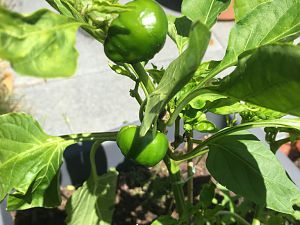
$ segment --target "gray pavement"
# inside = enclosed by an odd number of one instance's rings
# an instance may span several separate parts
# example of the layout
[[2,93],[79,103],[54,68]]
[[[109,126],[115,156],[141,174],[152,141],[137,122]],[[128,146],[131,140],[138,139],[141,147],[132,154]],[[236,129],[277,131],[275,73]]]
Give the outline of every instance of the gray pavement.
[[[129,96],[129,89],[133,88],[134,84],[131,80],[116,74],[109,69],[108,65],[108,61],[104,54],[102,45],[88,36],[83,31],[79,31],[77,35],[77,48],[80,55],[79,58],[77,72],[73,77],[65,79],[51,79],[47,80],[32,78],[21,76],[16,76],[16,87],[15,92],[21,99],[21,109],[31,114],[38,119],[44,129],[49,133],[55,135],[70,133],[103,131],[110,130],[121,125],[125,122],[135,121],[138,120],[138,106],[134,99]],[[213,29],[212,40],[208,50],[205,56],[205,60],[216,60],[221,59],[224,54],[227,41],[227,37],[232,24],[227,22],[219,22]],[[164,48],[160,53],[156,55],[152,62],[159,66],[165,66],[178,56],[175,46],[172,41],[168,39]],[[40,0],[15,0],[16,4],[15,10],[19,12],[28,13],[44,7],[48,7],[47,2]],[[179,13],[165,8],[168,13],[177,14]]]

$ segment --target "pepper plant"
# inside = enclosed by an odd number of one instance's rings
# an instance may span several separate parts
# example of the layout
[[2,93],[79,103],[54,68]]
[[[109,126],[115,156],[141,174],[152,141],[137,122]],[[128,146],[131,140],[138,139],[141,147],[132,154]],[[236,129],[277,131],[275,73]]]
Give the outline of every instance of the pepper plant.
[[[7,210],[22,210],[35,207],[54,207],[60,204],[59,183],[59,172],[65,148],[78,142],[94,141],[90,156],[91,166],[90,178],[73,194],[67,205],[67,224],[110,224],[114,206],[117,172],[113,169],[101,176],[97,174],[94,158],[99,145],[106,141],[117,141],[121,151],[126,157],[146,166],[153,166],[160,161],[166,165],[174,197],[176,217],[172,218],[170,214],[158,218],[152,224],[273,224],[290,224],[300,218],[297,206],[300,202],[300,190],[289,178],[274,154],[281,144],[299,139],[300,130],[300,101],[296,93],[300,90],[300,47],[296,40],[300,33],[300,0],[235,0],[235,24],[230,33],[226,54],[221,61],[202,61],[210,40],[211,30],[219,14],[229,6],[231,0],[182,0],[182,16],[166,15],[158,4],[151,0],[136,0],[124,5],[114,0],[45,0],[60,14],[44,9],[25,16],[0,7],[0,57],[10,62],[14,70],[21,74],[44,78],[67,77],[74,75],[78,53],[75,48],[76,31],[81,27],[104,46],[105,54],[112,60],[109,64],[112,70],[131,79],[136,86],[130,92],[140,106],[140,127],[124,127],[120,132],[77,134],[67,134],[63,136],[53,136],[46,134],[35,119],[23,113],[12,113],[0,116],[0,202],[7,198]],[[210,186],[203,186],[199,200],[194,203],[193,190],[201,187],[193,187],[193,175],[196,159],[207,154],[206,167],[224,193],[229,190],[244,198],[245,202],[252,202],[256,213],[245,218],[231,210],[226,211],[218,204],[212,206],[214,191]],[[178,51],[179,55],[165,69],[151,63],[151,59],[163,46],[167,34],[177,46],[170,54]],[[227,128],[219,128],[205,116],[209,112],[224,116],[240,115],[241,123],[229,118]],[[247,130],[257,127],[265,128],[267,145]],[[167,126],[175,126],[174,140],[166,140]],[[210,133],[208,138],[199,140],[193,137],[193,132]],[[187,163],[188,179],[183,181],[181,166]],[[228,68],[234,66],[234,70],[222,78],[218,75]],[[270,215],[263,219],[260,212],[265,208],[270,209]],[[280,132],[287,132],[291,138],[277,139]],[[183,151],[179,146],[183,143],[187,144]],[[185,132],[180,132],[181,120]],[[186,182],[187,192],[182,188]],[[288,119],[284,115],[296,116]]]

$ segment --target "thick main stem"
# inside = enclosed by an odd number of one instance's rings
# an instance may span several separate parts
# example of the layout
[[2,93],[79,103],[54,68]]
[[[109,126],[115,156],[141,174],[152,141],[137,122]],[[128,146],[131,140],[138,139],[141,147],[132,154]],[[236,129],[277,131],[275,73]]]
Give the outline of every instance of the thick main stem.
[[183,213],[185,205],[184,197],[183,186],[181,180],[180,169],[178,165],[171,159],[167,156],[165,156],[164,161],[166,165],[169,172],[170,179],[172,184],[172,190],[174,195],[175,201],[176,209],[179,215],[179,217]]
[[146,89],[149,95],[150,94],[155,90],[153,83],[149,77],[149,76],[142,65],[140,64],[142,63],[135,63],[137,64],[132,64],[132,66],[134,69],[139,79],[142,83]]

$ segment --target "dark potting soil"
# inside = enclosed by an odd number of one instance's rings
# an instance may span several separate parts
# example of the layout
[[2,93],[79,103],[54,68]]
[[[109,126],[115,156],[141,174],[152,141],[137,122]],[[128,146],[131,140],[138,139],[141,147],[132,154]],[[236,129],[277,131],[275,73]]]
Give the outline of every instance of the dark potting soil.
[[[165,215],[174,212],[174,205],[172,199],[170,184],[167,178],[167,170],[163,164],[159,164],[159,165],[150,169],[142,166],[137,165],[131,162],[126,161],[117,168],[119,172],[117,188],[116,202],[115,211],[114,210],[112,225],[117,225],[150,224],[156,218],[161,215]],[[66,225],[65,220],[67,216],[64,209],[68,198],[70,197],[73,191],[71,191],[67,188],[62,188],[61,191],[63,201],[60,207],[53,209],[37,208],[16,212],[13,214],[15,225]],[[208,182],[210,178],[205,167],[205,161],[201,160],[197,167],[195,177],[195,184]],[[182,171],[186,170],[183,165]],[[193,193],[196,195],[200,193]]]

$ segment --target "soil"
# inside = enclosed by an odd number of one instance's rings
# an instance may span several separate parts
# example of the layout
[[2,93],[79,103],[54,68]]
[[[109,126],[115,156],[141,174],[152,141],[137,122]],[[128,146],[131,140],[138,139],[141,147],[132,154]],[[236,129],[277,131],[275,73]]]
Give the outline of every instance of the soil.
[[[116,205],[113,217],[112,225],[152,224],[150,223],[159,216],[173,213],[176,217],[172,196],[170,191],[171,187],[167,177],[167,170],[163,163],[160,164],[150,169],[142,166],[137,165],[131,162],[127,161],[117,168],[119,172],[117,188]],[[54,209],[36,208],[12,213],[16,225],[67,225],[64,221],[67,216],[64,209],[68,198],[69,198],[74,191],[71,186],[62,188],[61,187],[62,203],[60,207]],[[194,181],[195,185],[203,184],[209,181],[210,177],[205,167],[205,159],[201,159],[198,163],[195,169],[195,177]],[[182,166],[183,174],[186,179],[186,170],[185,166]],[[194,194],[195,196],[199,194],[200,188],[196,188]]]
[[294,162],[296,166],[300,169],[300,141],[297,141],[293,143],[288,143],[281,146],[280,150],[285,154]]
[[[167,178],[169,174],[163,163],[149,169],[145,167],[137,165],[130,161],[126,161],[117,168],[119,172],[117,187],[116,205],[113,217],[112,225],[131,225],[136,224],[143,225],[149,224],[160,215],[172,214],[176,218],[176,213],[172,197],[170,184]],[[58,208],[52,209],[36,208],[12,213],[16,225],[66,225],[65,220],[66,219],[65,206],[68,199],[75,190],[73,186],[61,188],[62,203]],[[195,202],[198,202],[199,191],[201,190],[200,186],[212,180],[205,166],[205,157],[198,161],[194,162],[198,165],[195,167],[194,184],[194,190]],[[285,147],[290,149],[289,156],[300,169],[300,142],[293,144]],[[184,180],[188,179],[187,175],[186,164],[183,163],[181,168]]]

